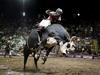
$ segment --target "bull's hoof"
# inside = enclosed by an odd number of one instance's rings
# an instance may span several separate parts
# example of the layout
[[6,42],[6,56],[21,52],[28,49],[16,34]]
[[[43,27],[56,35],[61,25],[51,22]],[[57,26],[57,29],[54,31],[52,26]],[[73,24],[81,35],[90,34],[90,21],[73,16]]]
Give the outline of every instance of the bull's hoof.
[[83,55],[81,55],[81,58],[83,58]]
[[94,59],[94,56],[92,56],[92,59]]
[[42,64],[45,64],[45,61],[43,61]]
[[42,58],[43,62],[42,64],[45,64],[46,60],[48,59],[44,57]]
[[76,58],[75,54],[73,57],[74,58]]

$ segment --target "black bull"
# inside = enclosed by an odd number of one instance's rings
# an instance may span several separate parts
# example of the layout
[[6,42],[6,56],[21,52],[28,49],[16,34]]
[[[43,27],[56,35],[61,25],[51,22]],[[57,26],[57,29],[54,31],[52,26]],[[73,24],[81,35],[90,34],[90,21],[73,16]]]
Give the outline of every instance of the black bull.
[[44,58],[44,64],[49,54],[53,47],[49,48],[45,47],[46,41],[44,44],[44,40],[48,38],[48,34],[50,33],[54,33],[55,34],[54,37],[58,40],[65,42],[70,40],[70,37],[68,33],[64,27],[62,25],[58,24],[54,24],[49,26],[42,32],[41,41],[43,43],[39,44],[39,37],[38,33],[36,29],[33,29],[29,36],[28,41],[27,39],[27,43],[24,48],[24,70],[25,68],[25,67],[29,54],[33,53],[34,61],[36,68],[37,70],[38,66],[37,68],[37,62],[40,56],[41,51],[42,49],[41,48],[45,49],[43,48],[45,48],[47,52],[46,51],[46,56]]

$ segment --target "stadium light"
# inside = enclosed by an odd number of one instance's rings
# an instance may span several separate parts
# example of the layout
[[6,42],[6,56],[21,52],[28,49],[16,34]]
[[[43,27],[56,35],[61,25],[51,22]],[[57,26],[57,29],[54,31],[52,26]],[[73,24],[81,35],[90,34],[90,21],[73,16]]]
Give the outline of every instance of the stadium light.
[[80,16],[80,13],[76,14],[79,16]]
[[22,15],[25,16],[26,14],[27,13],[23,12]]

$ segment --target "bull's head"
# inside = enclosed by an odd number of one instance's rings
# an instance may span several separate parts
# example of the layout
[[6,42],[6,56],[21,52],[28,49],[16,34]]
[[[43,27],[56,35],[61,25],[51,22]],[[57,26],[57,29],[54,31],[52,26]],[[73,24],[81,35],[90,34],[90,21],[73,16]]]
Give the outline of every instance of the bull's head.
[[81,39],[75,36],[72,36],[69,42],[62,43],[64,42],[62,41],[59,43],[60,47],[60,51],[64,54],[66,55],[67,54],[71,52],[74,52],[75,50],[75,49],[77,42],[81,41],[79,40]]
[[64,44],[62,40],[59,45],[60,45],[60,50],[62,54],[66,55],[70,53],[70,52],[74,52],[75,50],[75,44],[72,42],[65,42]]
[[[63,41],[61,41],[59,45],[60,45],[60,49],[61,53],[65,54],[66,56],[68,49],[69,47],[70,49],[70,44],[67,43],[69,42],[63,43]],[[68,47],[68,48],[67,49],[67,47]]]

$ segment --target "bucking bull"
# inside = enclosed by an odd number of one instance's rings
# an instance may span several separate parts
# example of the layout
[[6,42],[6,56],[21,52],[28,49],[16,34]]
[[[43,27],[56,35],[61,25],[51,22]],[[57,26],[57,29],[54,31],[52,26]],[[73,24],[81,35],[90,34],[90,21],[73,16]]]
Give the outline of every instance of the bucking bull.
[[[42,59],[43,59],[43,65],[47,59],[48,56],[52,49],[57,45],[64,45],[64,43],[69,42],[70,41],[70,37],[69,34],[63,26],[59,24],[51,24],[53,25],[49,25],[42,33],[42,36],[40,37],[37,31],[37,29],[33,29],[30,34],[27,40],[27,42],[24,48],[24,69],[25,71],[25,67],[29,54],[32,54],[34,58],[34,61],[36,69],[38,69],[37,62],[39,59],[41,52],[41,51],[45,49],[46,51],[46,53]],[[63,42],[63,44],[61,44],[59,43]],[[63,46],[59,46],[61,47]]]

